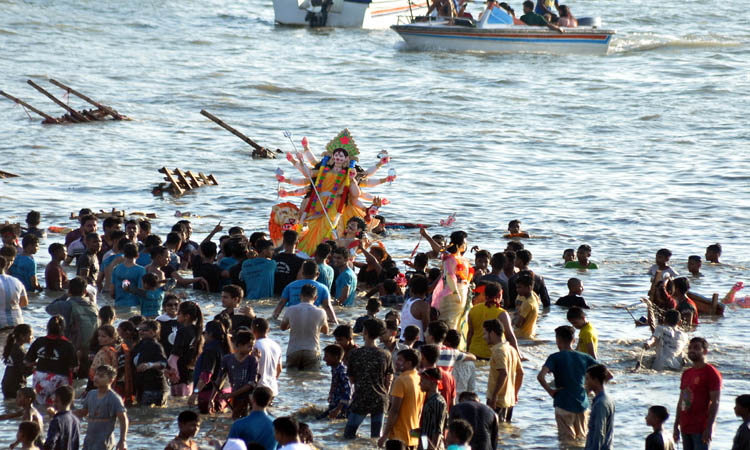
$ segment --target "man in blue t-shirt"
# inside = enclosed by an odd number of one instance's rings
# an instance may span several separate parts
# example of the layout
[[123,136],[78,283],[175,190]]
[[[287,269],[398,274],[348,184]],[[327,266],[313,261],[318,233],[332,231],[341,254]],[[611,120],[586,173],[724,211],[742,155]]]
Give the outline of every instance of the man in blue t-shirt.
[[[588,368],[598,363],[591,355],[572,350],[572,345],[576,330],[570,326],[561,326],[555,329],[557,347],[560,351],[549,356],[536,379],[554,400],[555,416],[558,428],[558,437],[564,442],[586,438],[587,430],[586,413],[589,403],[584,386],[585,373]],[[545,377],[550,371],[554,376],[554,389],[550,386]]]
[[317,262],[311,260],[307,260],[301,266],[302,279],[293,281],[284,288],[281,295],[281,299],[278,304],[273,313],[273,318],[277,319],[285,306],[292,306],[300,303],[300,294],[303,286],[310,284],[316,287],[317,291],[317,297],[314,304],[321,307],[325,310],[329,321],[337,323],[336,315],[331,306],[330,295],[329,289],[323,284],[315,280],[319,275]]
[[[120,263],[112,272],[111,279],[111,289],[110,293],[114,299],[115,307],[134,307],[139,305],[140,301],[138,295],[125,289],[128,287],[139,288],[143,288],[142,279],[146,272],[145,268],[136,264],[136,259],[138,255],[136,244],[128,243],[123,248],[124,262]],[[127,281],[126,286],[122,284]]]
[[273,419],[266,413],[266,408],[270,403],[273,397],[273,394],[270,388],[262,386],[254,389],[251,398],[251,403],[252,409],[249,415],[234,422],[231,427],[229,432],[228,439],[240,439],[245,442],[247,447],[252,442],[261,444],[267,450],[276,450],[278,445],[274,435]]
[[33,256],[39,250],[39,239],[34,234],[27,234],[22,240],[23,254],[17,255],[12,265],[8,270],[8,274],[20,280],[24,285],[27,292],[32,292],[43,289],[40,285],[37,278],[36,273],[37,266]]
[[334,282],[335,302],[340,305],[345,306],[349,306],[353,305],[356,296],[357,278],[354,272],[349,266],[349,253],[345,247],[338,247],[333,251],[332,258],[332,263],[339,273]]
[[326,261],[331,252],[331,246],[325,242],[318,245],[314,257],[318,267],[319,274],[316,280],[317,281],[325,285],[328,289],[330,291],[332,287],[334,276],[334,271],[332,267],[326,263]]
[[245,284],[245,299],[260,299],[272,297],[274,292],[274,274],[276,270],[277,263],[272,258],[274,249],[272,241],[268,240],[258,240],[255,246],[258,252],[258,257],[243,261],[240,277]]

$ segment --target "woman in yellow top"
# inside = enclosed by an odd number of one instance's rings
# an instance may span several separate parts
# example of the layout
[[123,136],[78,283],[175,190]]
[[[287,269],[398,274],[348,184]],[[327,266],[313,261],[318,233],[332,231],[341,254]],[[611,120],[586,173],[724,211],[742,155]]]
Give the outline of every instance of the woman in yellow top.
[[497,283],[493,282],[489,282],[485,284],[484,296],[485,294],[485,302],[473,306],[469,313],[467,341],[469,344],[469,352],[475,355],[479,359],[489,360],[492,352],[484,337],[484,322],[488,320],[497,319],[502,323],[504,330],[504,336],[511,346],[518,350],[517,340],[514,333],[509,314],[501,307],[502,297],[502,287]]
[[519,338],[530,339],[534,337],[536,333],[536,324],[539,310],[540,300],[538,295],[532,289],[534,278],[532,271],[521,271],[516,282],[518,296],[516,301],[517,307],[513,322],[516,329],[516,336]]
[[466,335],[465,331],[468,301],[468,287],[473,275],[473,266],[462,256],[467,248],[466,240],[467,234],[462,231],[454,231],[450,237],[450,244],[443,253],[442,277],[434,288],[432,306],[440,311],[440,320],[445,321],[450,329],[456,329],[462,337]]

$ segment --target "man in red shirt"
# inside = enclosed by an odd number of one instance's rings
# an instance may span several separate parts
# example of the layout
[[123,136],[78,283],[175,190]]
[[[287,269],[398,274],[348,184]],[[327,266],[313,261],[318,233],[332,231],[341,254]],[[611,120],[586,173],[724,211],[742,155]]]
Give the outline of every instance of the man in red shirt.
[[437,368],[441,371],[441,379],[438,385],[438,390],[446,402],[448,410],[453,406],[456,395],[455,387],[456,387],[455,379],[449,370],[438,366],[438,359],[440,355],[440,348],[434,344],[427,344],[420,347],[419,351],[421,355],[420,369]]
[[683,372],[680,387],[681,391],[678,402],[674,427],[674,441],[678,442],[681,432],[684,450],[709,450],[716,417],[719,409],[719,402],[722,378],[720,372],[713,366],[707,363],[705,359],[708,352],[708,343],[704,338],[695,337],[690,340],[688,348],[688,357],[694,365]]

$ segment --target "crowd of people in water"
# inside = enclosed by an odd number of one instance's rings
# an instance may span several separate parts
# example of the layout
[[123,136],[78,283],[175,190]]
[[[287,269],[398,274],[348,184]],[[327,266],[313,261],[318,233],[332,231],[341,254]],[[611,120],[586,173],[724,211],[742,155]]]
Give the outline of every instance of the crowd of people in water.
[[[373,445],[390,449],[497,449],[500,423],[509,422],[525,382],[523,346],[536,336],[538,314],[552,304],[543,276],[530,268],[532,255],[522,242],[528,237],[517,220],[509,222],[506,250],[494,253],[468,245],[466,232],[454,231],[448,237],[419,230],[431,249],[413,254],[404,273],[387,251],[385,219],[373,230],[357,217],[346,225],[354,233],[319,244],[312,256],[297,250],[298,232],[287,229],[278,248],[262,230],[248,235],[236,225],[214,243],[220,224],[200,243],[194,242],[190,220],[178,220],[164,238],[152,233],[150,221],[106,217],[102,222],[85,208],[79,214],[80,227],[48,245],[51,260],[44,270],[44,288],[34,256],[45,236],[39,212],[30,212],[23,233],[11,224],[0,229],[0,327],[4,336],[2,393],[6,399],[15,399],[18,409],[1,418],[19,418],[16,449],[127,449],[128,412],[140,407],[163,407],[173,398],[186,398],[189,408],[177,416],[179,433],[165,449],[195,449],[201,416],[230,412],[233,422],[226,439],[209,442],[214,449],[308,449],[315,443],[311,427],[291,417],[272,417],[273,399],[286,389],[278,382],[282,371],[320,371],[321,358],[332,374],[328,402],[316,420],[344,420],[343,439],[353,439],[368,415]],[[653,335],[642,346],[657,348],[653,370],[683,370],[672,432],[666,430],[669,408],[655,404],[648,409],[645,422],[654,429],[645,442],[646,450],[673,450],[678,439],[686,450],[709,448],[716,423],[722,384],[721,374],[707,359],[710,344],[703,338],[686,334],[698,324],[701,309],[689,296],[689,280],[668,264],[672,253],[662,248],[649,272]],[[599,359],[597,330],[587,317],[582,280],[572,276],[567,283],[569,293],[555,303],[567,309],[567,322],[554,329],[558,351],[548,356],[535,378],[552,399],[560,442],[577,442],[589,449],[614,449],[615,404],[606,387],[613,374]],[[44,307],[49,315],[46,330],[35,330],[24,322],[29,294],[45,289],[58,298]],[[734,438],[733,450],[750,450],[750,395],[740,395],[735,400],[735,413],[743,421]],[[589,245],[563,252],[564,267],[581,271],[599,269]],[[200,304],[190,300],[190,288],[220,295],[222,312],[206,318]],[[352,323],[339,322],[335,310],[354,307],[356,298],[366,298],[365,314]],[[271,317],[259,317],[251,306],[254,299],[279,299]],[[271,326],[290,333],[286,350],[268,336]],[[487,386],[476,384],[476,361],[489,365]],[[719,244],[707,247],[705,261],[718,265],[722,249]],[[691,278],[700,276],[701,256],[690,256],[687,264]],[[321,348],[321,336],[331,333],[336,342]],[[81,435],[80,420],[86,420],[85,436]]]

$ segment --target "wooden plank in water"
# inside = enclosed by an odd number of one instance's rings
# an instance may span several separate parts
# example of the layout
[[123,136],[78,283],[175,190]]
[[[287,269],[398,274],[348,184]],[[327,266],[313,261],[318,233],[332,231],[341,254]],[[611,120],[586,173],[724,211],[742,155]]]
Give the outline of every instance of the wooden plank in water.
[[53,84],[75,95],[111,115],[117,120],[121,120],[124,118],[118,113],[113,109],[107,106],[95,101],[75,90],[53,79],[48,80]]
[[1,90],[0,91],[0,95],[2,95],[25,107],[44,118],[46,120],[52,123],[59,123],[59,120],[35,108],[29,104],[18,98],[12,96]]
[[251,139],[231,126],[227,124],[220,119],[205,110],[201,110],[200,113],[214,122],[218,125],[230,132],[244,141],[255,149],[259,151],[263,150],[263,147],[262,147]]
[[185,191],[179,185],[177,180],[173,176],[171,171],[165,167],[158,170],[165,175],[165,179],[170,183],[173,191],[178,195],[182,195]]
[[184,184],[185,189],[188,190],[192,189],[192,187],[189,182],[186,178],[184,173],[181,169],[177,168],[173,171],[177,176],[179,181]]
[[187,176],[190,181],[195,188],[200,187],[205,184],[199,179],[195,176],[189,169],[186,173]]
[[73,118],[79,122],[89,122],[89,119],[77,111],[67,105],[63,102],[58,99],[53,95],[35,83],[31,80],[27,80],[27,83],[49,98],[54,102],[70,113]]

